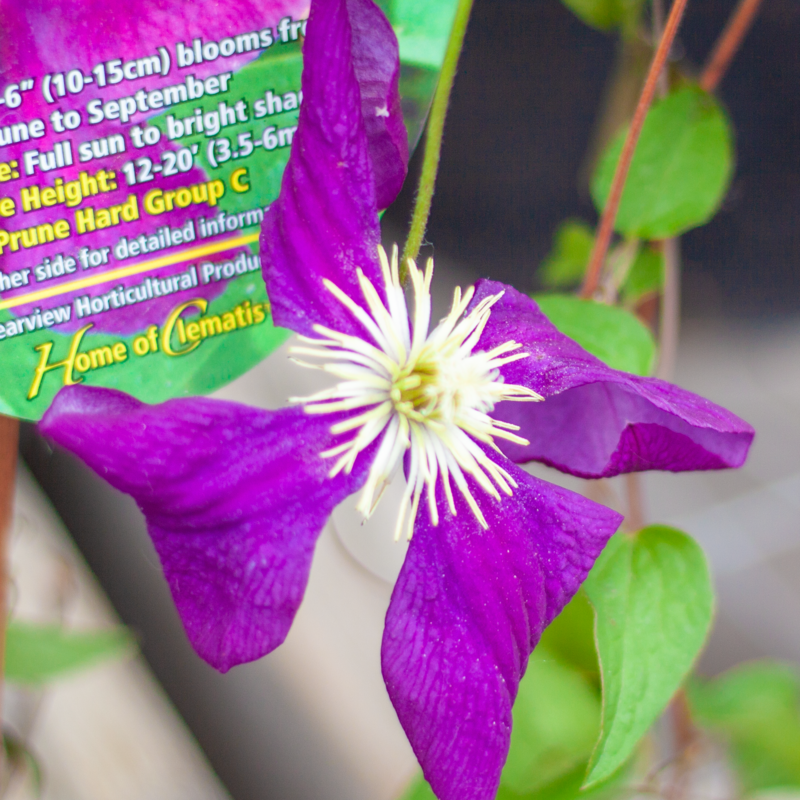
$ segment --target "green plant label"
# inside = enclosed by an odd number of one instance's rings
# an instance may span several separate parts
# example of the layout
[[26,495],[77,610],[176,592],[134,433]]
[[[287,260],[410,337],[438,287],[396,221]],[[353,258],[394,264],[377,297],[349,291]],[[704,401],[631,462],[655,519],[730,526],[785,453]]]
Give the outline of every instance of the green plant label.
[[[0,413],[38,420],[62,386],[79,383],[117,388],[148,402],[211,391],[252,367],[289,335],[272,325],[258,254],[259,229],[267,206],[276,198],[297,125],[301,102],[302,46],[309,0],[267,0],[261,3],[113,1],[101,6],[56,1],[42,8],[25,0],[5,0],[0,8],[0,268]],[[381,4],[397,29],[402,56],[401,91],[410,140],[416,142],[434,89],[455,6],[454,0],[394,0]],[[428,26],[417,24],[427,4],[437,9]]]

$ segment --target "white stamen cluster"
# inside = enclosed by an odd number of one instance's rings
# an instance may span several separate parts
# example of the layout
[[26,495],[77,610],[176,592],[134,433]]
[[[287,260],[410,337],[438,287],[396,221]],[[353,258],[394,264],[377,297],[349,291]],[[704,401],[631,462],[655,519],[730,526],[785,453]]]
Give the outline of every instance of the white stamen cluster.
[[320,368],[343,381],[334,387],[307,398],[296,398],[310,415],[364,410],[330,428],[333,434],[356,432],[349,441],[322,453],[323,458],[337,458],[330,475],[351,471],[359,454],[383,434],[357,507],[368,519],[407,451],[409,455],[407,486],[401,505],[395,536],[399,539],[404,527],[409,540],[424,489],[433,525],[439,522],[436,494],[439,479],[451,514],[456,515],[453,482],[483,528],[489,527],[467,481],[467,475],[488,494],[499,500],[501,491],[509,497],[517,484],[508,472],[489,458],[477,442],[482,442],[500,452],[493,440],[499,438],[525,445],[529,443],[514,433],[519,427],[489,417],[496,404],[504,400],[537,401],[544,398],[526,387],[504,384],[498,368],[527,356],[513,340],[487,351],[473,352],[501,293],[482,300],[465,316],[475,289],[455,290],[451,311],[430,333],[432,261],[428,261],[424,275],[411,260],[407,261],[414,294],[413,323],[409,318],[405,294],[399,279],[397,248],[390,263],[383,248],[378,249],[388,304],[359,268],[358,280],[366,305],[365,310],[329,280],[324,286],[352,313],[368,334],[363,339],[318,325],[313,329],[321,338],[300,337],[306,346],[292,348],[293,355],[315,357],[327,362],[320,366],[299,361],[304,366]]

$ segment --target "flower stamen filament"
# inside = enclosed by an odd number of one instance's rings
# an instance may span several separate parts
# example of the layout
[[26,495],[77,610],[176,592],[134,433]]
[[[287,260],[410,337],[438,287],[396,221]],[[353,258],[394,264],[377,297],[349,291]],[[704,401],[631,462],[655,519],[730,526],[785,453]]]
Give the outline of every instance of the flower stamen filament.
[[319,366],[297,360],[304,366],[315,366],[341,379],[339,385],[306,398],[291,398],[311,414],[356,412],[331,426],[334,435],[356,431],[354,438],[322,453],[322,458],[336,458],[329,474],[352,471],[359,454],[380,438],[357,508],[367,519],[374,511],[386,486],[407,457],[407,481],[394,538],[406,535],[410,540],[423,492],[426,497],[431,524],[438,525],[437,487],[441,484],[448,513],[457,514],[452,482],[483,529],[489,527],[466,477],[496,501],[512,494],[516,484],[512,476],[484,452],[481,443],[500,453],[495,438],[527,446],[528,442],[515,433],[519,427],[490,417],[496,404],[503,401],[539,401],[544,398],[526,387],[504,383],[499,367],[529,356],[511,340],[488,351],[474,352],[500,294],[486,297],[467,313],[475,291],[455,289],[450,313],[430,332],[431,308],[430,288],[434,264],[430,259],[423,274],[411,260],[408,265],[414,296],[412,321],[409,317],[404,290],[399,281],[398,252],[395,246],[390,262],[382,247],[378,252],[386,290],[386,303],[360,269],[357,273],[366,308],[361,306],[328,279],[323,284],[363,327],[367,335],[363,339],[318,325],[313,329],[321,338],[301,337],[302,346],[293,347],[290,354],[326,360]]

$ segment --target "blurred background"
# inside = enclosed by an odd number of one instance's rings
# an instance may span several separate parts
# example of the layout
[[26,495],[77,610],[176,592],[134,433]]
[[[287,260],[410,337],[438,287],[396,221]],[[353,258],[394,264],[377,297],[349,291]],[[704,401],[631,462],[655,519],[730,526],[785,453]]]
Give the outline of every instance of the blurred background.
[[[718,92],[736,131],[737,167],[728,197],[712,223],[683,236],[683,328],[675,382],[726,406],[753,424],[759,435],[744,469],[727,473],[645,476],[645,510],[648,520],[678,524],[701,541],[711,560],[719,597],[718,621],[703,659],[702,670],[713,674],[743,659],[771,655],[800,662],[800,275],[797,244],[800,191],[800,7],[796,0],[767,0]],[[236,800],[393,800],[417,768],[380,680],[379,645],[393,575],[402,555],[395,546],[349,528],[347,512],[339,513],[320,541],[307,596],[287,643],[269,657],[221,676],[202,663],[187,644],[141,518],[132,502],[107,487],[66,454],[54,452],[27,426],[21,443],[24,460],[124,623],[138,633],[147,665],[187,727],[174,735],[196,740],[223,789],[199,756],[185,757],[210,798],[227,792]],[[453,285],[488,275],[528,292],[537,289],[536,269],[551,247],[553,230],[568,216],[597,220],[587,189],[588,162],[603,102],[618,55],[618,39],[586,27],[557,0],[476,0],[446,128],[442,165],[427,238],[436,260],[440,306]],[[287,395],[305,393],[309,377],[288,365],[284,347],[254,370],[219,392],[219,396],[266,407],[281,406]],[[735,4],[733,0],[690,0],[673,57],[699,69]],[[402,195],[384,218],[386,241],[401,240],[413,197],[419,152]],[[197,782],[186,781],[152,787],[147,798],[200,798]],[[580,490],[580,483],[537,467],[539,475]],[[129,722],[122,710],[117,722],[123,729]]]

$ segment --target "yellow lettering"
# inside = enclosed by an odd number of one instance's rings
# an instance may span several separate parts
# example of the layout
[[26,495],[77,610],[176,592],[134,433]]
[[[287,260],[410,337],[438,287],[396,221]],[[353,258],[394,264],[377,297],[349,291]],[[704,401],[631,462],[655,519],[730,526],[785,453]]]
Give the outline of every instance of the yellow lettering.
[[114,357],[111,347],[106,345],[89,351],[88,353],[91,363],[92,369],[108,366],[114,363]]
[[250,187],[248,169],[246,168],[240,168],[233,171],[230,177],[231,188],[238,193],[243,193],[249,191]]
[[217,205],[217,200],[221,198],[224,195],[225,189],[224,183],[220,180],[215,180],[208,183],[208,205],[213,206]]
[[197,348],[200,344],[199,335],[197,341],[189,339],[188,328],[192,325],[196,326],[199,334],[199,326],[197,323],[191,323],[186,326],[186,338],[193,342],[180,350],[174,350],[172,347],[172,336],[174,328],[179,321],[180,316],[187,308],[194,307],[204,314],[208,308],[208,303],[205,299],[199,298],[197,299],[188,301],[176,307],[170,314],[163,327],[161,339],[161,346],[164,353],[169,356],[179,356],[187,354]]
[[96,229],[94,209],[91,207],[87,207],[87,208],[75,211],[75,219],[77,232],[80,234],[90,231],[94,231]]
[[217,202],[225,193],[225,185],[222,180],[217,179],[203,184],[195,184],[166,192],[160,189],[152,189],[144,195],[144,207],[146,212],[151,215],[159,215],[172,210],[176,207],[183,208],[204,202],[211,206],[215,206]]
[[149,343],[146,337],[140,335],[133,339],[132,346],[135,354],[140,357],[150,353],[150,348]]
[[82,378],[74,379],[73,374],[78,349],[85,334],[94,325],[90,323],[75,333],[73,337],[67,357],[61,361],[49,363],[50,357],[54,342],[47,342],[37,346],[33,349],[40,353],[40,359],[35,371],[33,379],[28,395],[28,400],[33,400],[38,396],[44,375],[51,370],[64,368],[63,386],[72,385],[82,382]]
[[70,234],[70,226],[68,221],[63,219],[59,219],[53,226],[56,238],[61,239],[69,238]]
[[20,193],[23,211],[27,212],[33,209],[37,209],[41,208],[40,192],[38,186],[35,185],[23,188]]
[[202,338],[206,338],[212,336],[222,333],[222,324],[219,316],[201,317],[200,324],[200,334]]
[[121,363],[127,360],[128,355],[127,350],[127,346],[122,342],[117,342],[113,347],[113,355],[115,363]]

